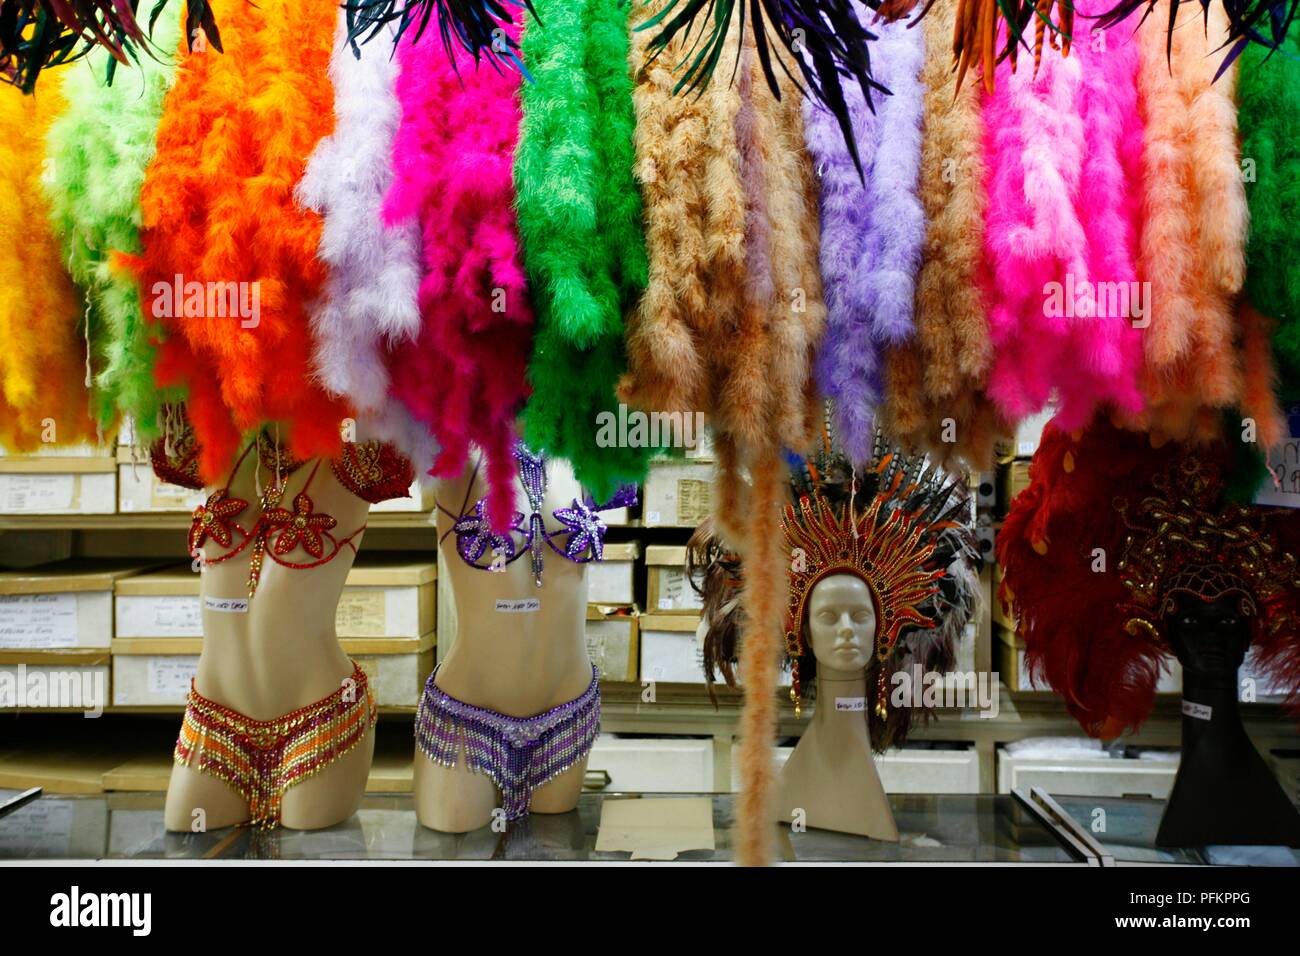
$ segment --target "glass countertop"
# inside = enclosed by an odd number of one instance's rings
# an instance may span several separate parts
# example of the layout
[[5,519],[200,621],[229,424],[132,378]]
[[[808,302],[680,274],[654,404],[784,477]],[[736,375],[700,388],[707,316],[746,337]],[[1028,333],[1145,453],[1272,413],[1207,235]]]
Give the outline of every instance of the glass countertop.
[[[555,815],[532,815],[497,833],[490,826],[467,834],[442,834],[419,825],[410,794],[367,795],[358,813],[336,827],[315,831],[258,831],[237,827],[192,834],[166,833],[163,827],[163,793],[110,793],[90,795],[45,794],[0,815],[0,861],[69,859],[152,860],[242,859],[317,860],[581,862],[630,860],[630,850],[596,850],[603,805],[608,801],[645,799],[704,800],[711,802],[714,849],[683,850],[675,858],[685,861],[729,862],[732,857],[733,795],[583,793],[574,812]],[[1009,795],[890,795],[900,837],[898,844],[815,829],[799,832],[775,825],[779,857],[793,862],[934,863],[1079,863],[1044,824]],[[18,792],[0,790],[0,806]]]
[[1166,801],[1144,797],[1085,797],[1052,795],[1053,800],[1111,854],[1117,864],[1166,864],[1300,866],[1300,849],[1277,846],[1212,846],[1197,848],[1178,848],[1156,847],[1155,841]]

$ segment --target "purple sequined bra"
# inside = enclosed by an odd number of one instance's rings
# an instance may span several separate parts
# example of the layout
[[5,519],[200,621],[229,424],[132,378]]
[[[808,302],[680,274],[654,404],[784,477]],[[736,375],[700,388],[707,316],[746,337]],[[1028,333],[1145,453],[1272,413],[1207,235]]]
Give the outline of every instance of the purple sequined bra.
[[592,682],[579,697],[533,717],[512,717],[454,699],[435,685],[436,669],[427,680],[416,717],[416,740],[419,750],[432,761],[447,768],[456,767],[458,750],[463,745],[467,769],[488,776],[502,793],[502,802],[507,820],[519,819],[528,813],[533,792],[577,764],[588,755],[599,732],[601,701],[596,670],[593,666]]
[[560,556],[577,564],[603,560],[604,539],[608,528],[598,513],[637,504],[637,494],[635,485],[621,486],[610,501],[599,505],[589,496],[573,500],[571,507],[555,509],[551,514],[563,526],[553,532],[547,532],[542,512],[547,487],[544,456],[533,454],[519,441],[514,450],[530,511],[528,517],[516,512],[507,533],[495,534],[486,512],[486,498],[481,498],[471,510],[455,514],[438,504],[439,509],[456,523],[443,535],[455,534],[457,551],[466,564],[481,570],[499,571],[525,554],[529,554],[535,582],[541,587],[544,553],[547,547]]

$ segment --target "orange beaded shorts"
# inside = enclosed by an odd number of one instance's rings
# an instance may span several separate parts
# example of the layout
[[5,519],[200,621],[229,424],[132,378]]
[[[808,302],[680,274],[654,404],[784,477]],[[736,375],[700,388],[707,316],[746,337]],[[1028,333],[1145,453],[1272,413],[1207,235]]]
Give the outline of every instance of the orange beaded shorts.
[[174,757],[176,763],[223,780],[248,802],[251,826],[274,827],[280,823],[282,799],[289,788],[329,767],[359,744],[377,719],[377,705],[364,673],[355,662],[352,677],[330,696],[274,720],[255,721],[198,694],[192,685]]

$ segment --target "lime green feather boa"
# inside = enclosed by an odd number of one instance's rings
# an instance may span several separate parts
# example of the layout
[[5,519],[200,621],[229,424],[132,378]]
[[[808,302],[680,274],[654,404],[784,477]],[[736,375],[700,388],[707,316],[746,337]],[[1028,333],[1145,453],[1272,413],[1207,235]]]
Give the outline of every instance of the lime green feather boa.
[[132,276],[114,270],[109,263],[113,252],[139,254],[140,194],[146,168],[152,157],[164,97],[175,77],[175,57],[181,38],[180,14],[160,16],[153,30],[154,50],[142,51],[138,62],[115,71],[111,86],[106,79],[110,56],[101,48],[68,67],[63,89],[69,105],[47,133],[47,166],[42,181],[50,206],[52,223],[72,277],[87,293],[91,347],[96,367],[96,414],[106,426],[123,413],[135,419],[137,437],[147,439],[156,435],[160,395],[153,378],[154,353],[137,283]]

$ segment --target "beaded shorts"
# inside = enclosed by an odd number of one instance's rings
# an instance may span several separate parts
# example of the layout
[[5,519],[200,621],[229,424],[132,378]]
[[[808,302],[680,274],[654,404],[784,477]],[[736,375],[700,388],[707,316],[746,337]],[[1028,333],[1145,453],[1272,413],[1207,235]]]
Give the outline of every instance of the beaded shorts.
[[599,732],[601,704],[597,673],[593,666],[592,682],[579,697],[533,717],[513,717],[455,700],[435,685],[436,670],[427,680],[416,718],[416,739],[419,750],[432,761],[447,768],[455,767],[459,748],[463,745],[468,769],[488,776],[502,793],[503,808],[508,821],[527,815],[533,791],[571,768],[588,755]]
[[354,661],[354,673],[330,696],[273,720],[255,721],[200,695],[192,686],[174,756],[175,763],[221,779],[244,798],[249,807],[250,825],[272,828],[280,823],[282,799],[289,788],[329,767],[357,746],[377,719],[377,706],[365,674]]

